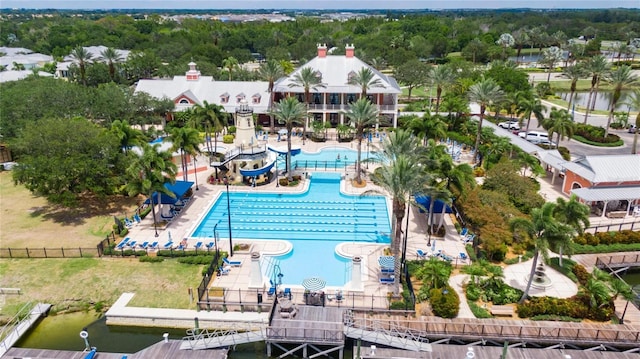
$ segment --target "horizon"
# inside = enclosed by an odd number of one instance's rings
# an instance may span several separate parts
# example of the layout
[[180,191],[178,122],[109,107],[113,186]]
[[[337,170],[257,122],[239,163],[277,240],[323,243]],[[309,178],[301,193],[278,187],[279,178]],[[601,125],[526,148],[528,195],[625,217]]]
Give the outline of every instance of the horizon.
[[357,0],[349,2],[349,7],[345,7],[345,2],[336,0],[309,1],[303,0],[272,1],[268,0],[252,0],[241,2],[236,2],[213,0],[189,0],[183,1],[153,0],[135,0],[129,1],[117,0],[106,2],[99,0],[3,0],[2,9],[14,9],[37,10],[49,9],[62,10],[214,10],[304,10],[310,11],[327,10],[457,10],[465,9],[478,10],[526,9],[539,10],[578,9],[582,10],[595,9],[612,9],[619,8],[632,9],[640,7],[640,2],[636,0],[613,0],[606,2],[598,0],[532,0],[528,1],[516,0],[486,0],[481,2],[466,0],[411,0],[389,1],[375,0],[371,1]]

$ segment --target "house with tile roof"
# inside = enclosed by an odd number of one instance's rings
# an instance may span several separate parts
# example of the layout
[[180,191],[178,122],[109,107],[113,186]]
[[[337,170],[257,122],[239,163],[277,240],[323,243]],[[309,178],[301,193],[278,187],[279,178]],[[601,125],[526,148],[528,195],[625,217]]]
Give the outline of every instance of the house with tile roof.
[[311,67],[321,79],[323,86],[311,91],[311,103],[309,109],[312,119],[324,122],[328,121],[334,126],[347,123],[344,112],[348,110],[349,104],[357,100],[361,95],[361,89],[357,86],[349,85],[348,80],[363,68],[368,68],[374,73],[374,79],[380,80],[381,86],[368,89],[367,96],[371,102],[375,104],[381,116],[386,119],[387,124],[397,127],[398,107],[398,97],[402,92],[395,79],[380,72],[355,56],[355,49],[353,45],[347,45],[345,55],[328,55],[327,46],[323,44],[318,44],[317,56],[299,68],[290,75],[279,80],[274,85],[274,101],[279,101],[282,97],[295,96],[304,103],[304,88],[295,85],[293,80],[296,74],[306,67]]
[[634,213],[635,207],[640,206],[640,155],[598,155],[596,156],[588,156],[572,161],[567,161],[561,164],[564,177],[561,191],[567,195],[574,194],[582,201],[592,207],[592,213],[600,216],[617,217],[625,217]]

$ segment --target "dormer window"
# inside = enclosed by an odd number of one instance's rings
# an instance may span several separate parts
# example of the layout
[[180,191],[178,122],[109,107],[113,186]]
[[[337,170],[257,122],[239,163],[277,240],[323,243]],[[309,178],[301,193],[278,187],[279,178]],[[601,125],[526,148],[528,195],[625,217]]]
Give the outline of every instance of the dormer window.
[[229,94],[225,92],[224,94],[220,95],[220,97],[221,103],[225,104],[229,102],[230,95]]
[[356,74],[353,70],[349,72],[348,75],[348,82],[351,82],[354,76],[356,76]]
[[239,103],[243,100],[245,99],[246,95],[243,93],[241,93],[237,95],[236,98],[237,103]]
[[258,93],[257,93],[252,96],[252,104],[259,104],[261,100],[261,95]]
[[319,82],[322,82],[322,73],[320,71],[316,71],[315,74],[315,75]]

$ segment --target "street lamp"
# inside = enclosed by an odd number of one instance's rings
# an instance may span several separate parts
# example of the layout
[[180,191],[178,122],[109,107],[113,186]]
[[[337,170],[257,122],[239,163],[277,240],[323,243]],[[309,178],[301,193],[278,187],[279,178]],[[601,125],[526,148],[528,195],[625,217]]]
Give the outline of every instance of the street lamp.
[[219,258],[219,249],[218,245],[219,237],[217,229],[217,227],[220,222],[220,219],[214,226],[214,242],[216,254],[216,258]]
[[233,255],[232,233],[231,224],[230,206],[229,191],[229,180],[227,176],[224,176],[223,180],[225,185],[226,185],[227,207],[228,226],[229,232],[230,253],[230,257],[234,256]]
[[196,188],[196,191],[200,190],[199,189],[197,177],[197,164],[196,157],[195,155],[193,159],[194,165],[194,172]]

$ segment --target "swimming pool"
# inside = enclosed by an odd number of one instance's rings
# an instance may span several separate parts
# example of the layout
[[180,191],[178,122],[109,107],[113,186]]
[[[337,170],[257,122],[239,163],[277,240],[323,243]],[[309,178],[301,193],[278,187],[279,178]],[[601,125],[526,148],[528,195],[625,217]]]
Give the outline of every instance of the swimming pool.
[[[389,243],[390,221],[385,198],[381,196],[351,196],[340,193],[340,175],[336,173],[322,173],[316,172],[312,174],[308,191],[301,194],[275,194],[244,192],[230,192],[231,224],[233,238],[254,239],[277,239],[290,241],[293,245],[292,252],[276,258],[283,274],[283,284],[300,284],[303,279],[312,276],[320,276],[327,280],[327,285],[341,286],[351,278],[346,275],[350,267],[350,261],[335,254],[335,247],[342,242]],[[227,211],[226,195],[221,195],[213,205],[193,232],[191,237],[212,237],[215,224],[220,238],[228,238]]]
[[[317,169],[320,170],[342,169],[348,166],[353,166],[357,159],[357,150],[351,149],[344,147],[334,147],[330,148],[323,148],[321,151],[313,153],[303,151],[299,154],[292,157],[292,167],[297,168]],[[361,160],[363,161],[368,158],[374,159],[373,151],[366,151],[366,143],[363,142],[361,154]],[[284,156],[280,156],[279,163],[284,169],[284,161],[286,160]]]

